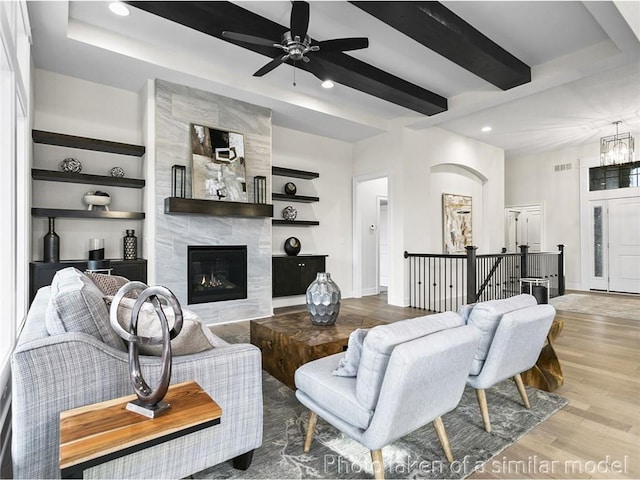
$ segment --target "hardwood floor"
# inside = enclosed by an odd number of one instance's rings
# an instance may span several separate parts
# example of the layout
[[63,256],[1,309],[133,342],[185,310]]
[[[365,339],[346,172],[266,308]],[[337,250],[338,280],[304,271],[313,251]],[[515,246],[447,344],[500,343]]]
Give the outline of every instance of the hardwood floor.
[[[610,478],[639,479],[640,475],[640,315],[638,320],[611,317],[599,313],[585,314],[558,310],[557,317],[564,319],[564,328],[554,344],[564,372],[564,385],[554,392],[570,400],[568,405],[487,463],[484,472],[476,472],[469,478]],[[424,315],[425,311],[387,305],[385,296],[370,296],[359,299],[344,299],[340,310],[367,315],[388,322]],[[214,327],[214,331],[221,336],[238,334],[248,331],[248,321]],[[276,309],[275,315],[306,310],[303,305]],[[638,298],[638,312],[640,312],[640,298]]]

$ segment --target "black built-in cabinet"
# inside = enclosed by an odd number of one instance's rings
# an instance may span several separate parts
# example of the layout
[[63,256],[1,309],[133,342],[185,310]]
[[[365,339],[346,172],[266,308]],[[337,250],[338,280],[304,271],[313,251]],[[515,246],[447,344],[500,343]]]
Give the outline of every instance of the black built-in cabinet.
[[315,280],[317,273],[326,271],[326,255],[302,255],[298,256],[272,256],[272,293],[273,297],[278,297],[305,294],[307,289],[311,282]]
[[[87,269],[87,260],[69,260],[56,263],[39,262],[30,262],[30,283],[29,287],[30,293],[30,302],[32,302],[38,289],[44,286],[50,285],[53,278],[56,272],[64,268],[73,267],[83,272]],[[147,279],[147,260],[143,259],[133,260],[123,260],[111,259],[111,274],[125,277],[130,280],[141,281],[146,283]]]

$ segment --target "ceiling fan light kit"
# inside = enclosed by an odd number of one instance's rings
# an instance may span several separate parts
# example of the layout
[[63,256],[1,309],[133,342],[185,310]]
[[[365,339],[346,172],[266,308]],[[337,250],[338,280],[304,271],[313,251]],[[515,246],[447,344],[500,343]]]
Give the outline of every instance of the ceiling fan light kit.
[[[222,32],[223,37],[230,40],[281,49],[285,53],[277,56],[254,73],[253,76],[260,77],[268,73],[283,63],[291,61],[295,67],[297,62],[301,61],[308,65],[306,69],[323,82],[322,87],[331,89],[334,85],[326,65],[322,65],[321,60],[323,53],[332,53],[363,49],[368,47],[368,38],[364,37],[343,38],[327,40],[314,43],[307,32],[309,21],[309,4],[304,1],[293,1],[290,20],[290,30],[284,33],[279,42],[255,36],[242,33],[227,31]],[[309,53],[314,53],[310,58]]]

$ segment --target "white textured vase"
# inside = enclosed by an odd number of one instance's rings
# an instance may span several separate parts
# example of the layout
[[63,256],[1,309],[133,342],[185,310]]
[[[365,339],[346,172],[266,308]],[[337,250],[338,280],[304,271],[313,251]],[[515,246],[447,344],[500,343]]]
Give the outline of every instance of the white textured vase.
[[329,273],[317,273],[317,277],[309,286],[306,291],[306,295],[307,309],[310,315],[311,321],[314,325],[327,326],[334,324],[338,315],[340,308],[341,292],[339,287],[331,278]]

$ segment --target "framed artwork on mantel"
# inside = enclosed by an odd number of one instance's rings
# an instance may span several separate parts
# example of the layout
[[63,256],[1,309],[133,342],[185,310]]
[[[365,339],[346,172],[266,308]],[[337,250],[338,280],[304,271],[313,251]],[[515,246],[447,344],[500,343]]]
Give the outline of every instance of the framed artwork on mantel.
[[443,217],[444,251],[445,254],[455,254],[466,253],[465,246],[472,246],[472,197],[461,195],[443,193],[442,201],[443,205]]
[[246,174],[245,163],[244,134],[220,130],[210,127],[195,124],[191,124],[192,164],[192,198],[199,199],[238,202],[247,202]]

